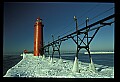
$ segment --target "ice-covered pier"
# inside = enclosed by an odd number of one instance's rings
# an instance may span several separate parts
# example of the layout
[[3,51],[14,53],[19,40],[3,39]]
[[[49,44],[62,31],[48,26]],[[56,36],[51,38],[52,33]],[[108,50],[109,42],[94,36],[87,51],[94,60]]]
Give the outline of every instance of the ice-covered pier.
[[5,76],[3,77],[27,77],[31,78],[29,77],[35,78],[33,77],[49,78],[114,78],[114,67],[110,67],[101,65],[94,64],[96,71],[92,71],[89,66],[89,63],[85,63],[80,61],[78,61],[79,72],[74,72],[72,71],[73,67],[73,65],[74,61],[70,60],[67,60],[55,58],[51,59],[50,57],[41,56],[37,57],[39,56],[33,56],[33,54],[21,54],[23,55],[23,59],[17,64],[8,70]]

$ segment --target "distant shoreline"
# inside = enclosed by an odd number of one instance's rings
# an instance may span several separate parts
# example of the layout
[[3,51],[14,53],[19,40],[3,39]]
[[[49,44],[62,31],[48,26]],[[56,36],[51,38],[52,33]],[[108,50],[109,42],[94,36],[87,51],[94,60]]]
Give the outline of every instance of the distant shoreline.
[[[90,54],[114,54],[114,52],[90,52]],[[75,52],[62,52],[64,53],[60,53],[63,54],[77,54]],[[79,52],[78,54],[83,55],[87,55],[89,53],[87,52]],[[58,55],[58,53],[53,54],[56,55]],[[50,54],[52,54],[51,52]],[[46,54],[46,53],[45,52],[45,54]],[[47,53],[47,55],[48,55],[48,54]]]
[[[90,54],[114,54],[114,52],[90,52]],[[88,52],[84,52],[84,54],[88,54]]]

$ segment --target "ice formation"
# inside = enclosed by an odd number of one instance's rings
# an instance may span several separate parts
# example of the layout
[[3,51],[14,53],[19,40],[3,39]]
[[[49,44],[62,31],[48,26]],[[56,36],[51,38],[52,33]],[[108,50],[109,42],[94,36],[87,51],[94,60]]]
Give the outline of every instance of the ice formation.
[[[85,63],[77,60],[79,59],[75,58],[75,61],[62,59],[63,58],[58,59],[60,58],[53,58],[53,59],[49,57],[41,56],[37,57],[39,56],[33,56],[33,54],[22,54],[23,58],[20,62],[8,70],[5,76],[2,77],[30,77],[35,78],[33,77],[48,78],[114,78],[114,67],[110,67],[102,65],[95,64],[91,63],[92,64],[86,63]],[[96,72],[91,71],[91,69],[95,71]],[[96,67],[93,67],[94,66]]]

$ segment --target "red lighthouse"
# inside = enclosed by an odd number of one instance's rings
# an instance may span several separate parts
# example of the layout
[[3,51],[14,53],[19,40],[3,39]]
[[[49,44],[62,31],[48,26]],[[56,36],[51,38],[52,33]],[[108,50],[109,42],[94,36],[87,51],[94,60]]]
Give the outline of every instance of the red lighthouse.
[[42,19],[39,18],[41,17],[38,17],[35,23],[34,28],[34,56],[44,55],[43,54],[43,47],[42,49],[43,45],[43,28]]

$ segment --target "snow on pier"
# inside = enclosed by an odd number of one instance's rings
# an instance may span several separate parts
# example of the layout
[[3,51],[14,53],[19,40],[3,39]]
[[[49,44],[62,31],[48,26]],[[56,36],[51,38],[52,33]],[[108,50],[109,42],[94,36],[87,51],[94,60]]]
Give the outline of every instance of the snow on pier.
[[37,57],[39,56],[33,56],[33,54],[21,54],[23,55],[23,59],[17,64],[8,70],[5,76],[3,77],[27,77],[31,78],[29,77],[35,78],[33,77],[48,78],[114,78],[114,67],[110,67],[101,65],[94,64],[96,71],[94,71],[90,70],[89,65],[89,63],[85,63],[80,61],[78,61],[79,72],[74,72],[72,71],[73,67],[74,61],[70,60],[68,60],[56,58],[51,59],[50,57],[41,56]]

